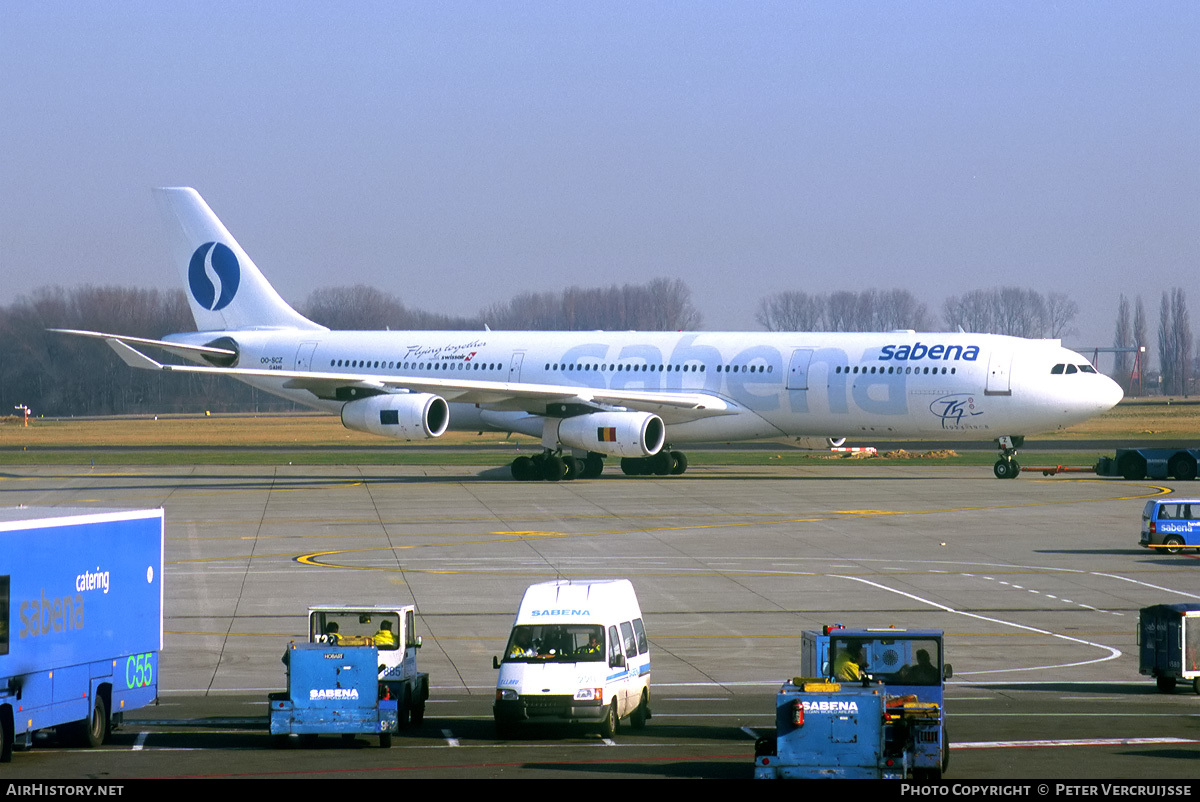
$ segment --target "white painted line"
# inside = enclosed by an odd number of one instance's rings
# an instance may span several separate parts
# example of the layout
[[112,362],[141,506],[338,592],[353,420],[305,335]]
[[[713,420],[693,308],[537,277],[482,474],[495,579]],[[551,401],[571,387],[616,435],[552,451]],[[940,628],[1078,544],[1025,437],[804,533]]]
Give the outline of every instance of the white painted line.
[[141,731],[138,735],[132,748],[131,751],[139,751],[143,750],[144,745],[149,733],[145,731]]
[[1008,748],[1057,747],[1070,746],[1114,746],[1172,744],[1181,744],[1200,743],[1199,740],[1169,737],[1147,737],[1142,738],[1082,739],[1006,741],[952,743],[952,750],[973,749]]
[[1088,665],[1115,659],[1121,656],[1122,652],[1115,648],[1035,627],[1001,619],[955,609],[943,604],[894,588],[859,577],[830,574],[831,577],[845,579],[858,582],[908,598],[912,600],[950,613],[1048,636],[1096,648],[1108,652],[1107,656],[1094,659],[1063,664],[967,672],[957,672],[961,675],[974,675],[1036,670],[1055,669]]
[[442,735],[448,746],[455,747],[461,746],[459,740],[453,736],[453,733],[449,730],[443,729],[441,731]]

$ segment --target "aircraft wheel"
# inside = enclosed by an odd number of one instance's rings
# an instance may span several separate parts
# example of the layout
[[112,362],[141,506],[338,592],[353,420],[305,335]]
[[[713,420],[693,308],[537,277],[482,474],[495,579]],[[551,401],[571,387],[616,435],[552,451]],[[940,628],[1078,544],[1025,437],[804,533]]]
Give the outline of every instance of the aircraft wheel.
[[545,480],[554,482],[562,480],[566,477],[566,467],[562,459],[551,454],[542,460],[542,476]]
[[602,473],[604,466],[604,460],[602,456],[594,452],[590,452],[587,457],[583,462],[583,468],[581,474],[581,478],[591,479],[599,477]]
[[1012,460],[998,459],[994,465],[994,475],[999,479],[1008,479],[1013,477],[1013,472],[1012,468],[1013,464]]
[[621,463],[621,469],[624,474],[628,476],[639,476],[645,473],[644,465],[645,461],[643,458],[622,458]]
[[674,461],[669,453],[661,451],[647,460],[649,472],[659,476],[665,476],[670,474],[674,465]]
[[688,461],[684,452],[678,451],[672,451],[671,456],[673,461],[673,465],[670,473],[673,475],[682,475],[687,469],[688,465]]
[[564,471],[563,480],[569,481],[578,478],[582,475],[582,469],[581,462],[573,456],[565,456],[561,458],[564,465]]
[[521,456],[514,459],[511,465],[511,472],[514,479],[518,481],[529,481],[537,478],[537,472],[533,460],[525,456]]

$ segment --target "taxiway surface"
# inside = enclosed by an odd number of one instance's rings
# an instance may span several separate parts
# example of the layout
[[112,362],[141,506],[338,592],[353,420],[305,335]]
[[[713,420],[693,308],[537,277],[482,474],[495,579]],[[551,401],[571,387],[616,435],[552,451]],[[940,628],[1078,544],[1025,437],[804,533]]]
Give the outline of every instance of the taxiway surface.
[[[1143,499],[1170,492],[1175,484],[1063,476],[997,481],[988,468],[853,465],[811,468],[693,467],[683,477],[631,478],[609,473],[593,482],[515,483],[505,469],[458,466],[11,468],[0,474],[0,505],[164,507],[167,519],[166,634],[160,672],[161,706],[138,712],[99,752],[58,749],[50,739],[14,756],[5,776],[140,776],[248,776],[749,777],[755,737],[772,729],[774,689],[798,670],[799,631],[827,624],[944,628],[953,675],[947,705],[953,754],[947,778],[1195,777],[1200,753],[1200,697],[1180,691],[1163,696],[1137,671],[1136,611],[1150,604],[1200,600],[1196,555],[1151,553],[1135,545]],[[652,643],[654,718],[646,730],[607,742],[586,732],[541,733],[510,742],[496,740],[489,717],[495,679],[490,658],[501,651],[524,587],[555,578],[627,577],[637,588]],[[288,639],[303,637],[309,603],[416,603],[432,695],[423,727],[401,734],[390,751],[334,742],[316,749],[274,751],[265,729],[265,693],[283,686],[280,655]]]

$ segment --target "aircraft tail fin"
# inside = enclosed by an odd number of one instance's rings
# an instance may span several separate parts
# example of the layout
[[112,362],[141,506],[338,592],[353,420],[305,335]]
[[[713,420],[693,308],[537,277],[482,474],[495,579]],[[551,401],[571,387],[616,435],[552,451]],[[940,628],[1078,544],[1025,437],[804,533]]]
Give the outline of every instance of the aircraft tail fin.
[[182,275],[193,315],[199,330],[206,331],[263,328],[290,328],[320,330],[325,328],[302,316],[283,300],[197,192],[189,187],[155,188],[154,194],[171,236],[171,250],[173,258]]

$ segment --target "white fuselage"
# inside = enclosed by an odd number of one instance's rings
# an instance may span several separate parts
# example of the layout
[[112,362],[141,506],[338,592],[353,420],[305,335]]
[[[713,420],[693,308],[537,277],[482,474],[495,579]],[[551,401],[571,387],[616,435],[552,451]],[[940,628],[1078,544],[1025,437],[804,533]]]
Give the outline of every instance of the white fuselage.
[[[978,440],[1059,430],[1111,408],[1121,397],[1120,387],[1056,341],[961,333],[502,332],[378,331],[308,331],[286,329],[173,335],[172,341],[201,344],[222,336],[238,343],[240,369],[324,372],[578,387],[585,395],[588,389],[705,392],[729,403],[726,414],[697,417],[669,410],[661,411],[669,443],[728,441],[783,436],[862,436]],[[541,420],[529,410],[503,404],[451,404],[451,429],[541,432]],[[289,388],[284,378],[238,377],[264,390],[316,408],[338,413],[343,402],[317,399],[309,390]]]

